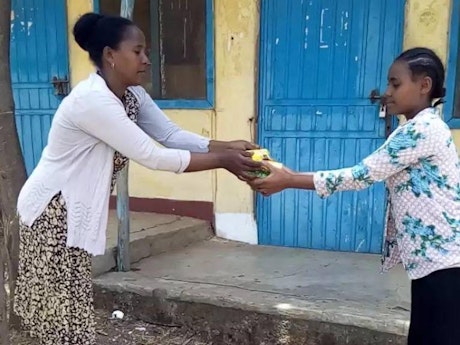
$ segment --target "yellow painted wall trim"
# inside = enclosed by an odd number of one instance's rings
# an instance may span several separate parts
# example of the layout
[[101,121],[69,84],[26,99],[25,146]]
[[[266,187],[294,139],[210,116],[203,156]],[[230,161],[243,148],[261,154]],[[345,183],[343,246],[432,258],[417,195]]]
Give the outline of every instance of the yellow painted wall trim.
[[93,0],[67,0],[67,12],[69,52],[69,64],[71,80],[71,85],[73,86],[87,77],[90,72],[95,69],[89,59],[87,52],[83,51],[74,40],[72,32],[74,24],[82,14],[93,11]]

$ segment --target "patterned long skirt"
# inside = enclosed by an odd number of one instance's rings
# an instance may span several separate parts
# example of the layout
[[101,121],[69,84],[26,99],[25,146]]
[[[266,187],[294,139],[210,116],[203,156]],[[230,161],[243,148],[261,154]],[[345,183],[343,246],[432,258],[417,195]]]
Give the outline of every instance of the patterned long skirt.
[[20,224],[20,249],[18,279],[15,297],[14,310],[21,317],[25,330],[29,331],[31,336],[39,339],[41,345],[95,345],[95,334],[91,263],[91,255],[81,249],[66,247],[67,231],[67,214],[65,202],[60,192],[51,201],[46,209],[31,227]]

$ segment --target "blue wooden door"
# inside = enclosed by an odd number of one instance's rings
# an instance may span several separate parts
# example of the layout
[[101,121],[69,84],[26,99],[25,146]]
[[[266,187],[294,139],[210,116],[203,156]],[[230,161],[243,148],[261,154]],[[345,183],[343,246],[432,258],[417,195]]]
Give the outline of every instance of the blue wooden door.
[[[261,0],[261,28],[259,118],[258,129],[259,143],[270,150],[274,158],[297,170],[312,171],[352,166],[382,144],[385,138],[385,120],[379,117],[379,107],[370,103],[369,96],[373,89],[385,91],[387,70],[401,49],[404,6],[404,0]],[[381,250],[384,224],[385,202],[385,187],[381,184],[363,191],[339,193],[325,200],[319,199],[314,192],[289,190],[269,198],[258,197],[257,208],[259,243],[266,244],[331,250],[375,253]]]
[[[43,149],[46,145],[48,133],[53,115],[64,95],[56,95],[52,82],[54,78],[65,81],[69,77],[68,60],[66,0],[12,0],[11,47],[10,59],[17,128],[28,174],[33,170],[40,158]],[[63,87],[68,86],[64,82]]]

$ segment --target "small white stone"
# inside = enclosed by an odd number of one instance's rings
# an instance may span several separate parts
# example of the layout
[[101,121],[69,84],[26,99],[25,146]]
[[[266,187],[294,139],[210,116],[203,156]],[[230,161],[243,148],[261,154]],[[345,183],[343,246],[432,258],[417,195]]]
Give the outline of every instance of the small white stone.
[[121,311],[117,310],[112,313],[112,319],[123,319],[124,317],[124,313]]

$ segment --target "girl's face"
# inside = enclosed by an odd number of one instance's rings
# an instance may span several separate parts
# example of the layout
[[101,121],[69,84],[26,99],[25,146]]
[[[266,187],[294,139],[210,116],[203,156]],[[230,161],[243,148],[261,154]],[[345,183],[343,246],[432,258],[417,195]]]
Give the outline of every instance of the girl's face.
[[406,115],[407,118],[412,118],[419,112],[427,107],[431,106],[430,94],[432,87],[432,81],[430,77],[424,76],[414,76],[409,68],[408,64],[404,61],[397,60],[391,65],[388,75],[388,85],[384,95],[384,102],[387,108],[388,113],[394,115]]

